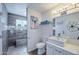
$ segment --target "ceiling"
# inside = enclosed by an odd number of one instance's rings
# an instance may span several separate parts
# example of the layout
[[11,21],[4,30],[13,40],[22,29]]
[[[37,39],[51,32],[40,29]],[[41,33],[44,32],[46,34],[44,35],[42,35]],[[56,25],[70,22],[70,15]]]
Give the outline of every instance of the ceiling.
[[46,11],[58,5],[57,3],[29,3],[28,6],[30,8],[38,11],[41,12],[41,13]]
[[53,10],[57,8],[60,8],[68,4],[66,3],[29,3],[28,6],[30,8],[40,12],[43,13],[51,9],[53,9]]
[[8,12],[20,15],[26,16],[26,9],[28,5],[28,8],[30,8],[40,12],[43,13],[51,9],[54,10],[60,8],[65,5],[68,5],[65,3],[5,3],[6,7],[8,11]]

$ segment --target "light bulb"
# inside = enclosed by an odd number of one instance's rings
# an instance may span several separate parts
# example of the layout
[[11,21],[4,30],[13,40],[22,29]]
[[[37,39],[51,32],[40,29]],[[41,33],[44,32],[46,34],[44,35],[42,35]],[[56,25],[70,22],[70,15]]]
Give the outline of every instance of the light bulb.
[[52,9],[52,14],[56,14],[58,12],[53,10]]

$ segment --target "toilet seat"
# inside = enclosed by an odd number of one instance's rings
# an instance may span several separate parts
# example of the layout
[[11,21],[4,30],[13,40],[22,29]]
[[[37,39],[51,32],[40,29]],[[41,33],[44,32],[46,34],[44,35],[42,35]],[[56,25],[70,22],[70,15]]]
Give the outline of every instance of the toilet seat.
[[36,44],[37,48],[41,48],[45,47],[45,43],[41,42],[37,44],[37,46]]

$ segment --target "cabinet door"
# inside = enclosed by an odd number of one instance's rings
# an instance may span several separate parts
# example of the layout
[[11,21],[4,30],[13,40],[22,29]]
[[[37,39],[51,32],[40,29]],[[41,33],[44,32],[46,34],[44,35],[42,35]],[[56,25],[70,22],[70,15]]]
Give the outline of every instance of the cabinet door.
[[50,44],[47,44],[46,49],[46,54],[49,55],[54,55],[54,46]]
[[57,55],[64,55],[64,53],[63,49],[56,47],[55,48],[54,54]]

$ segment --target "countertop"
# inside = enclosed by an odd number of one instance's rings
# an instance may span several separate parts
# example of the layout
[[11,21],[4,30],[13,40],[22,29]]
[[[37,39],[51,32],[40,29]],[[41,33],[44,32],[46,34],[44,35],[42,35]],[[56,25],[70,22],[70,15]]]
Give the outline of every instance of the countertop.
[[61,41],[63,42],[66,42],[66,38],[56,36],[52,36],[47,39],[50,39],[53,40],[51,39]]
[[78,54],[79,56],[79,46],[74,44],[69,43],[65,43],[64,48],[65,49],[70,52],[75,53],[73,54]]
[[[74,54],[75,54],[79,55],[79,45],[68,43],[66,41],[67,39],[66,37],[66,39],[64,38],[61,40],[66,42],[64,43],[64,47],[58,46],[60,45],[56,45],[52,43],[49,41],[47,42],[54,45],[60,48],[70,52]],[[54,39],[52,38],[56,39],[54,38],[61,39],[61,37],[60,37],[51,37],[48,39]],[[69,40],[70,39],[68,39],[68,40]]]

